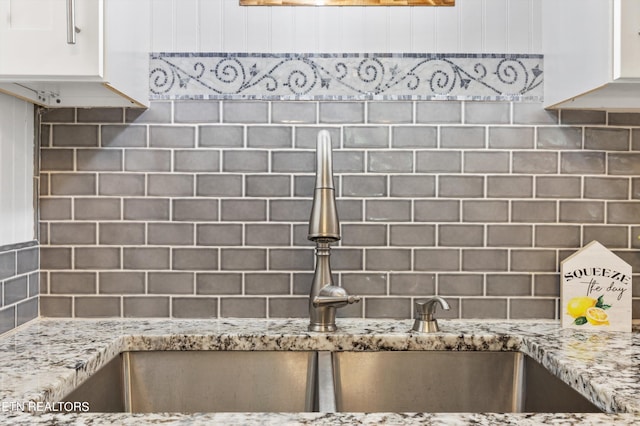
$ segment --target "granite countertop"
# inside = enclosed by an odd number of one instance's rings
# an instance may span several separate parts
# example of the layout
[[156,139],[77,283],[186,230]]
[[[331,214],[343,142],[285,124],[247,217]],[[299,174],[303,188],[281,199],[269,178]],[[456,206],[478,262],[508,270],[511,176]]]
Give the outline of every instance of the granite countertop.
[[[38,319],[0,338],[0,422],[16,424],[98,424],[105,423],[128,424],[337,424],[468,424],[598,424],[630,424],[640,422],[640,334],[636,327],[633,333],[600,332],[596,333],[561,329],[558,322],[440,320],[441,332],[423,335],[408,333],[413,321],[338,319],[339,332],[328,334],[306,332],[307,320],[222,319],[216,320],[119,319],[101,320]],[[116,355],[126,350],[337,350],[360,351],[393,350],[450,350],[521,351],[533,358],[609,414],[581,414],[417,413],[219,413],[185,414],[163,413],[152,414],[98,413],[22,412],[11,407],[18,403],[39,402],[44,404],[58,401]]]

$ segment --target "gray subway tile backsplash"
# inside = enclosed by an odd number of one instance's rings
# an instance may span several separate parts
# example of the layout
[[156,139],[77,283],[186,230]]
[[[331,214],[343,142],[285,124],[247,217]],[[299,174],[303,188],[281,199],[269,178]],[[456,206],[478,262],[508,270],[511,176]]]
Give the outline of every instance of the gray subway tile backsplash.
[[83,197],[74,199],[74,219],[79,221],[92,220],[100,221],[103,220],[121,220],[121,201],[117,198],[85,198]]
[[143,174],[109,173],[103,173],[98,175],[98,195],[103,196],[144,196],[146,188],[145,177]]
[[120,147],[124,148],[137,147],[143,147],[147,146],[147,128],[143,126],[119,125],[103,125],[101,128],[101,147],[106,148],[111,148]]
[[0,247],[0,335],[37,317],[39,309],[39,285],[38,272],[40,268],[39,261],[39,248],[36,240],[25,243],[17,244]]
[[582,147],[582,129],[577,127],[539,127],[537,130],[537,148],[542,149],[554,149],[559,150],[568,149],[566,150],[579,149]]
[[99,291],[100,294],[110,294],[114,295],[125,294],[141,294],[145,293],[146,283],[146,272],[128,271],[106,271],[98,273]]
[[95,317],[117,317],[121,316],[121,303],[119,297],[106,297],[79,297],[75,298],[75,315],[79,317],[86,317],[90,318]]
[[195,126],[179,126],[150,126],[149,131],[149,146],[156,148],[191,148],[195,147]]
[[244,146],[244,127],[235,125],[215,126],[204,125],[198,127],[198,147],[205,148],[238,148]]
[[536,178],[536,197],[541,198],[554,198],[565,199],[580,198],[582,194],[582,182],[580,177],[550,176],[540,176]]
[[593,199],[617,199],[622,200],[627,199],[629,192],[629,181],[627,178],[605,177],[584,177],[584,198]]
[[52,147],[97,147],[99,139],[98,134],[99,127],[96,125],[58,125],[53,127],[52,138]]
[[212,297],[172,297],[172,316],[176,318],[216,318],[218,315],[218,298]]
[[606,111],[588,110],[562,110],[561,123],[564,124],[583,124],[602,125],[606,124],[607,116]]
[[389,128],[385,126],[360,126],[356,127],[352,126],[344,126],[344,147],[353,149],[376,148],[386,148],[389,144]]
[[444,273],[439,275],[438,284],[438,293],[444,296],[483,296],[483,278],[481,275],[461,274],[448,274]]
[[490,127],[488,137],[488,148],[495,149],[533,149],[535,144],[534,137],[535,132],[533,127]]
[[94,149],[81,149],[76,151],[76,169],[79,171],[123,171],[123,151],[119,149],[114,149],[106,150],[99,148]]
[[269,104],[266,102],[261,102],[242,101],[238,102],[223,102],[222,110],[223,120],[224,123],[267,123],[268,121]]
[[494,102],[468,102],[464,104],[465,112],[465,122],[469,124],[510,124],[510,103]]
[[97,243],[96,231],[97,227],[95,223],[84,223],[62,222],[54,222],[49,225],[49,238],[50,244],[59,245],[71,244],[86,245],[92,245]]
[[450,149],[454,148],[463,149],[484,148],[486,145],[485,135],[486,131],[485,127],[471,126],[443,126],[440,130],[440,147],[443,148]]
[[308,316],[308,300],[303,297],[269,297],[268,302],[269,318],[303,318]]
[[370,151],[368,157],[368,171],[374,173],[411,173],[413,170],[413,154],[409,151],[399,151],[395,152],[385,151]]
[[50,189],[51,195],[71,196],[88,195],[96,195],[96,185],[97,177],[95,174],[79,173],[74,174],[66,173],[56,173],[51,175],[51,187]]
[[170,298],[163,296],[124,296],[122,301],[123,311],[123,316],[132,318],[141,317],[168,317],[170,313]]
[[462,123],[462,102],[455,102],[435,101],[433,102],[416,102],[416,123],[431,123],[435,124],[452,123]]
[[195,274],[191,272],[148,272],[148,292],[151,294],[194,294],[194,282]]
[[435,126],[426,126],[415,125],[411,126],[398,126],[392,127],[392,148],[420,148],[425,149],[437,147],[437,142],[438,128]]
[[134,122],[138,124],[149,123],[170,123],[172,118],[171,114],[172,112],[172,102],[166,101],[160,101],[158,102],[153,102],[148,109],[125,109],[125,122],[130,124]]
[[243,244],[243,226],[240,224],[219,224],[208,223],[204,224],[196,224],[196,244],[200,246],[239,246]]
[[285,101],[281,102],[275,101],[271,103],[271,123],[296,124],[312,124],[317,122],[317,102],[303,102]]
[[42,148],[40,155],[40,171],[73,171],[75,166],[74,157],[74,150],[70,149],[50,149]]
[[4,305],[0,306],[0,332],[37,315],[38,294],[42,316],[215,318],[220,317],[305,317],[314,262],[313,245],[306,237],[314,182],[315,142],[319,129],[329,129],[334,147],[334,172],[343,239],[331,250],[335,283],[364,298],[362,303],[343,309],[339,316],[411,318],[413,300],[439,294],[447,298],[453,309],[439,314],[443,318],[556,318],[559,293],[559,261],[595,238],[632,262],[637,243],[640,189],[636,119],[621,115],[600,112],[546,111],[538,103],[427,101],[318,102],[314,101],[202,101],[154,101],[147,111],[129,109],[57,110],[45,113],[42,124],[40,219],[40,246],[0,252],[0,282],[4,290]]
[[161,198],[125,198],[123,201],[122,218],[125,220],[140,220],[144,221],[157,220],[169,220],[170,216],[170,200]]
[[413,102],[375,102],[373,103],[369,103],[367,112],[369,123],[382,123],[386,124],[397,123],[413,123]]
[[219,122],[220,110],[220,105],[219,101],[213,101],[199,100],[197,101],[180,101],[174,103],[174,121],[177,123],[215,123]]
[[170,150],[152,149],[141,150],[139,149],[131,149],[126,151],[125,156],[125,170],[129,172],[170,172],[172,159]]
[[592,128],[586,128],[585,133],[585,148],[592,150],[619,151],[628,151],[630,144],[630,133],[629,129],[611,128],[601,128],[596,127]]
[[293,136],[292,127],[284,126],[250,126],[247,130],[247,147],[252,148],[291,148],[293,144],[292,134]]
[[198,149],[199,150],[176,150],[174,153],[174,171],[179,172],[189,172],[193,173],[212,172],[219,172],[220,153],[219,151]]

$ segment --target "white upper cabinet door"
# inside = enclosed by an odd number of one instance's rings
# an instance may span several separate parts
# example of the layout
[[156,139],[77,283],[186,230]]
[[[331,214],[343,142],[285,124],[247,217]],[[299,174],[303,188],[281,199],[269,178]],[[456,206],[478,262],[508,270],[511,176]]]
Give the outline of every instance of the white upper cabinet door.
[[565,109],[591,109],[615,111],[640,111],[640,0],[543,0],[543,52],[545,56],[545,71],[544,94],[546,107]]
[[[0,73],[5,79],[14,76],[56,80],[60,78],[81,76],[86,79],[99,78],[103,76],[103,0],[0,0]],[[75,25],[76,39],[74,44],[69,43],[68,32],[73,30]],[[70,14],[74,11],[75,22]],[[74,5],[69,12],[68,5]]]
[[640,78],[640,0],[616,0],[614,3],[614,31],[613,38],[614,60],[613,79]]
[[0,0],[0,91],[37,104],[50,107],[90,107],[149,106],[148,89],[150,25],[150,1],[144,0]]

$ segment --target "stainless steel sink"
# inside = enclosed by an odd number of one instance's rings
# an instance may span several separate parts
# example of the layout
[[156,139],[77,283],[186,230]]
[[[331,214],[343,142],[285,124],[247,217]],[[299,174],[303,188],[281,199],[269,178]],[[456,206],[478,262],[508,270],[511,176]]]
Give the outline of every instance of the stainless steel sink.
[[599,412],[598,408],[529,357],[517,352],[446,351],[367,352],[223,351],[154,351],[148,352],[126,352],[118,356],[66,397],[65,401],[88,402],[92,412],[293,412],[318,411],[373,412]]
[[[66,397],[65,401],[89,402],[90,411],[101,412],[302,412],[313,410],[313,399],[307,400],[307,388],[314,375],[313,371],[315,352],[264,351],[260,352],[234,351],[149,351],[145,352],[125,352],[115,358]],[[314,398],[313,394],[309,393],[308,398]]]
[[334,357],[336,407],[338,411],[361,412],[602,412],[598,408],[572,388],[554,376],[530,357],[518,352],[491,352],[413,351],[409,352],[335,352]]

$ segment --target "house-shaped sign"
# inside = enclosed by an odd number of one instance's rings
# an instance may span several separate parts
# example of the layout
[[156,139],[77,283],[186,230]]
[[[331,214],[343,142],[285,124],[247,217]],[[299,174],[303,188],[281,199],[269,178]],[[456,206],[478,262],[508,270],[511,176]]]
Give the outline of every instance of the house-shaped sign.
[[561,267],[561,319],[563,328],[573,328],[582,330],[601,331],[631,331],[632,319],[632,267],[597,241],[593,241],[563,261]]

